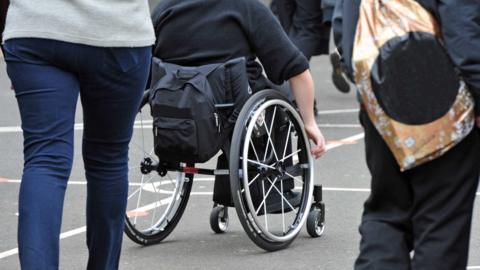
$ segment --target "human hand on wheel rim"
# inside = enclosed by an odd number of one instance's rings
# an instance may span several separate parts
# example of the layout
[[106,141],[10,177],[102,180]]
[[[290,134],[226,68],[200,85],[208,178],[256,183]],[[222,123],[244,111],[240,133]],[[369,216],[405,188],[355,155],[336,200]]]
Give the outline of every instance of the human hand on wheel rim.
[[316,122],[312,122],[314,123],[305,123],[305,130],[307,134],[308,137],[313,141],[315,145],[311,148],[311,154],[317,159],[323,155],[326,151],[326,146],[325,139],[318,126]]

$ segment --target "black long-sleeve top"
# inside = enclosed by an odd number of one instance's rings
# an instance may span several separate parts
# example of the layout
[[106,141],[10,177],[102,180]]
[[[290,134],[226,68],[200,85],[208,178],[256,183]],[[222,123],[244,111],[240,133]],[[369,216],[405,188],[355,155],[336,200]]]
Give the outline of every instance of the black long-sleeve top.
[[[163,0],[155,9],[153,13],[153,19],[157,40],[153,54],[164,61],[187,66],[195,66],[213,63],[222,63],[234,58],[243,57],[247,58],[247,70],[251,87],[256,91],[269,86],[262,74],[262,65],[270,80],[276,84],[280,84],[294,76],[303,72],[309,68],[308,62],[302,54],[290,41],[269,9],[257,0]],[[255,61],[258,56],[261,65]]]

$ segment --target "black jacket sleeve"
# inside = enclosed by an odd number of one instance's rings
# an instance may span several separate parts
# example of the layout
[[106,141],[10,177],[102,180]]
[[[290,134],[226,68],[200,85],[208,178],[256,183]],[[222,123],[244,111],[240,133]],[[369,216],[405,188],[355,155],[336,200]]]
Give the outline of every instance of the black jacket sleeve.
[[445,45],[452,60],[459,69],[464,79],[474,96],[476,104],[476,114],[480,116],[480,1],[474,0],[438,0],[438,13],[444,38]]

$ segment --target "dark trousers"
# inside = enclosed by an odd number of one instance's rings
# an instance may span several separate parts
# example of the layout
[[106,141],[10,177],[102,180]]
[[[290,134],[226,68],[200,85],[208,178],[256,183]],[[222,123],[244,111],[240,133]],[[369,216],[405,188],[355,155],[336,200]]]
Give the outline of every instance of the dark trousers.
[[7,71],[14,87],[21,116],[24,139],[24,167],[19,197],[19,212],[18,235],[20,261],[22,269],[59,269],[59,239],[65,190],[72,167],[75,111],[79,94],[83,107],[84,130],[83,137],[83,157],[87,182],[87,244],[89,251],[88,269],[117,269],[121,247],[128,189],[127,171],[128,145],[131,138],[134,120],[147,79],[151,55],[150,48],[102,48],[41,39],[12,39],[5,42],[5,59],[7,63]]
[[480,138],[478,130],[475,130],[460,143],[441,157],[428,163],[401,173],[393,156],[372,124],[365,112],[360,112],[360,119],[365,130],[365,142],[367,165],[372,175],[371,194],[365,204],[360,230],[361,235],[360,254],[355,264],[355,270],[466,270],[473,205],[478,186],[480,166]]

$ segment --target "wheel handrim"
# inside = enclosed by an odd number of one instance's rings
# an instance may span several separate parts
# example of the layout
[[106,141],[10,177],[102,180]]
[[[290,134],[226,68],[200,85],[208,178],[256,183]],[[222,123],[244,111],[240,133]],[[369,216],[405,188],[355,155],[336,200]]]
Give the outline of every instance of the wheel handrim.
[[[246,193],[245,194],[248,211],[247,218],[250,224],[253,225],[253,229],[261,233],[270,241],[283,242],[291,240],[298,234],[306,220],[310,207],[312,201],[313,179],[313,161],[310,155],[306,154],[309,173],[305,179],[308,183],[303,182],[302,203],[293,222],[286,231],[285,221],[284,204],[289,204],[288,200],[283,196],[283,180],[280,181],[280,191],[275,186],[277,180],[267,178],[270,184],[270,188],[265,190],[264,180],[262,183],[263,201],[260,205],[264,207],[263,211],[264,225],[262,223],[258,214],[260,210],[253,205],[249,188],[243,188],[242,192]],[[281,158],[275,152],[271,136],[272,127],[275,120],[275,113],[278,107],[285,107],[288,111],[288,115],[294,118],[296,124],[301,126],[297,129],[297,133],[300,131],[304,143],[305,151],[309,152],[310,148],[306,134],[304,130],[301,118],[295,109],[288,103],[282,100],[275,99],[266,101],[262,104],[258,105],[256,110],[247,122],[247,130],[244,137],[250,142],[245,142],[243,146],[243,157],[247,157],[242,159],[242,179],[243,187],[249,187],[254,180],[249,179],[249,163],[255,163],[257,162],[248,159],[250,148],[253,144],[250,139],[258,119],[262,118],[262,113],[268,108],[274,106],[274,111],[270,128],[263,125],[268,136],[267,147],[270,143],[277,163],[281,160],[286,160],[285,149]],[[281,207],[282,211],[283,235],[277,235],[269,231],[267,218],[268,213],[265,200],[273,189],[280,194],[282,206]],[[290,129],[294,124],[289,120],[289,125],[288,136],[290,136]],[[272,169],[270,164],[257,164],[268,168]],[[258,156],[253,146],[256,157],[258,163],[260,163]],[[294,206],[289,206],[294,211]],[[265,122],[265,112],[263,116]],[[288,146],[286,141],[285,148]]]

